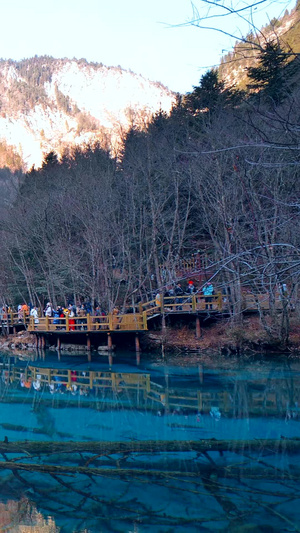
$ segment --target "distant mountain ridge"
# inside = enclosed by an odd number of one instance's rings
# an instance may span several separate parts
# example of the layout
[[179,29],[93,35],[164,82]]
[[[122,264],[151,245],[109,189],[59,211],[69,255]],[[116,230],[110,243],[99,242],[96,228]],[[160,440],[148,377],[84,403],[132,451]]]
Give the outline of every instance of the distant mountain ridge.
[[[57,59],[47,56],[35,57],[20,61],[0,60],[0,168],[29,170],[32,166],[40,167],[46,154],[54,150],[59,156],[67,149],[75,145],[81,146],[99,141],[102,147],[110,149],[114,155],[121,149],[123,135],[132,125],[142,129],[159,109],[168,113],[176,99],[176,94],[160,83],[147,80],[140,75],[119,67],[109,67],[99,63],[90,63],[84,59]],[[284,51],[292,50],[300,55],[300,0],[298,0],[295,8],[279,19],[274,19],[254,35],[250,34],[235,45],[232,51],[222,58],[219,68],[219,76],[225,83],[226,88],[235,86],[240,89],[246,89],[248,82],[247,69],[257,64],[258,58],[258,47],[249,43],[259,43],[263,46],[267,40],[278,39]]]
[[[46,154],[53,150],[60,155],[68,147],[87,144],[97,141],[114,152],[118,150],[121,138],[131,125],[143,127],[154,113],[160,110],[169,112],[175,99],[175,94],[160,83],[150,81],[141,76],[120,67],[108,67],[102,64],[90,63],[83,59],[56,59],[46,56],[36,57],[20,61],[0,60],[0,151],[2,155],[0,162],[0,166],[12,166],[12,149],[15,153],[15,168],[21,165],[26,169],[40,166]],[[9,163],[2,154],[9,153]]]

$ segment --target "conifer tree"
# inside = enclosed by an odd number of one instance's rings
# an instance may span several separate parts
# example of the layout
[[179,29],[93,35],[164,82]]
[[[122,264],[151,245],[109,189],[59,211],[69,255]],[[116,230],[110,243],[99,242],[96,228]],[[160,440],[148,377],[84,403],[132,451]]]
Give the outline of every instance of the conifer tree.
[[242,92],[232,88],[225,88],[225,84],[224,81],[219,79],[219,73],[217,69],[212,69],[208,71],[201,77],[199,86],[194,87],[194,91],[192,93],[188,93],[184,98],[183,105],[188,111],[194,114],[205,112],[212,114],[216,111],[229,106],[234,106],[240,102],[243,94]]
[[194,91],[186,95],[185,100],[185,105],[190,111],[194,113],[205,110],[214,111],[218,105],[220,101],[222,92],[224,89],[224,84],[221,80],[220,82],[218,76],[218,72],[215,68],[208,71],[201,77],[199,86],[194,87]]
[[259,63],[257,67],[248,67],[248,76],[253,82],[247,86],[252,89],[264,90],[264,94],[271,99],[274,104],[277,105],[281,103],[288,94],[286,80],[286,73],[284,69],[286,65],[288,57],[287,53],[283,52],[278,42],[268,42],[262,51],[259,55]]

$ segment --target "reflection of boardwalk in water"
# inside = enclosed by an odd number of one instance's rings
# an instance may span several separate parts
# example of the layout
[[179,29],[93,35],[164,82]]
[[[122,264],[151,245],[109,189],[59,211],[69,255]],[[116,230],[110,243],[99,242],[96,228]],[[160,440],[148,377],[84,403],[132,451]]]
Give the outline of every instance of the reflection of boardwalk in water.
[[173,380],[165,380],[158,376],[152,376],[150,372],[135,371],[99,370],[63,368],[48,367],[32,365],[22,366],[10,363],[2,363],[1,382],[7,393],[1,397],[4,401],[10,390],[14,391],[17,385],[19,391],[42,392],[57,398],[62,402],[70,396],[74,397],[79,396],[88,404],[93,405],[95,400],[100,398],[132,405],[141,408],[164,412],[193,413],[209,413],[213,416],[219,411],[223,415],[235,418],[245,418],[253,416],[283,416],[289,419],[297,419],[300,414],[300,378],[293,378],[293,382],[289,383],[289,378],[261,378],[242,380],[229,379],[222,384],[214,381],[211,385],[209,378],[203,377],[203,368],[199,372],[199,383],[176,384]]

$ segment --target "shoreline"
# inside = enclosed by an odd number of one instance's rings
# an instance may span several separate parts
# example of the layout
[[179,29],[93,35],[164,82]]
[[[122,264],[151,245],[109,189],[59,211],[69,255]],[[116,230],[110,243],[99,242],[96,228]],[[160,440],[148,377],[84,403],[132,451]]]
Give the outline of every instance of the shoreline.
[[[170,354],[183,354],[187,352],[209,355],[239,355],[244,354],[248,355],[262,354],[266,355],[275,354],[282,354],[300,356],[300,326],[296,323],[292,325],[288,345],[284,346],[275,341],[271,344],[257,317],[251,317],[244,320],[242,325],[233,327],[225,320],[202,327],[200,338],[196,337],[195,329],[186,324],[179,327],[171,326],[158,330],[150,330],[144,333],[141,340],[141,351],[145,353],[155,350]],[[21,352],[31,352],[36,350],[35,336],[27,331],[23,330],[15,334],[0,337],[0,349],[4,351]],[[87,348],[82,345],[83,351]],[[74,347],[74,353],[78,352]],[[69,354],[73,352],[66,350]]]

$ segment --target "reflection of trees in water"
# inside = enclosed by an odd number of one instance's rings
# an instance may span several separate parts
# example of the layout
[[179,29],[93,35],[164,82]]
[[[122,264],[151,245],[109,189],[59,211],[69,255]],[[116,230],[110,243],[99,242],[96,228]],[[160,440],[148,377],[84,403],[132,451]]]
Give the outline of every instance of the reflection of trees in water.
[[249,399],[248,384],[243,381],[235,380],[234,385],[232,396],[233,414],[233,418],[249,418]]
[[213,439],[197,441],[159,441],[79,443],[28,442],[0,444],[3,460],[0,467],[12,472],[10,479],[2,482],[1,493],[5,494],[6,484],[14,494],[26,491],[38,509],[54,517],[58,524],[68,524],[68,531],[82,531],[84,527],[91,531],[132,530],[135,523],[136,531],[143,531],[144,527],[151,526],[158,528],[162,531],[179,526],[186,527],[190,531],[198,531],[200,527],[216,522],[216,531],[242,531],[237,528],[251,524],[255,532],[263,531],[262,524],[271,524],[278,532],[288,528],[298,532],[297,503],[300,496],[299,484],[300,472],[297,462],[300,451],[300,440],[238,441],[217,441]]
[[285,360],[283,364],[274,366],[270,372],[268,377],[265,381],[264,391],[263,412],[267,414],[271,404],[273,404],[278,412],[288,420],[291,418],[298,418],[299,413],[298,410],[299,392],[300,388],[299,383],[299,378],[297,374],[295,375],[288,360]]

